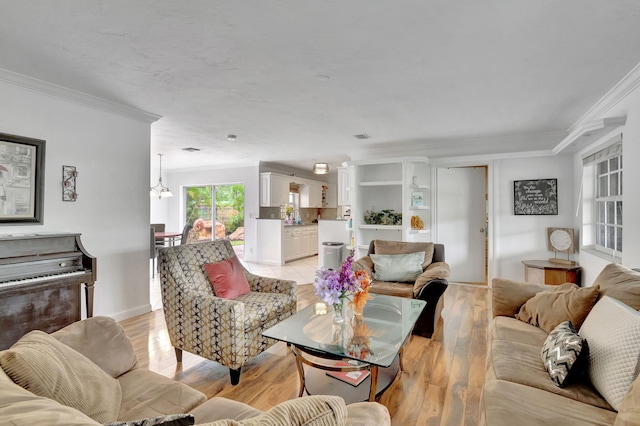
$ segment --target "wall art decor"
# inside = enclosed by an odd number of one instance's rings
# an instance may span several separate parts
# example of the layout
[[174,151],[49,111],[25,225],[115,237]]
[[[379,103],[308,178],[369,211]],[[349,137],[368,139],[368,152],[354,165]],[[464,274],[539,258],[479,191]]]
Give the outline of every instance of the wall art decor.
[[63,178],[62,197],[62,201],[71,201],[75,202],[77,198],[76,185],[76,179],[78,174],[77,170],[75,166],[63,166]]
[[411,205],[415,207],[425,206],[424,205],[424,192],[415,191],[411,193]]
[[21,136],[0,133],[0,224],[43,224],[44,192],[45,141]]
[[536,180],[524,180],[514,181],[514,215],[558,215],[558,202],[557,179],[538,179]]

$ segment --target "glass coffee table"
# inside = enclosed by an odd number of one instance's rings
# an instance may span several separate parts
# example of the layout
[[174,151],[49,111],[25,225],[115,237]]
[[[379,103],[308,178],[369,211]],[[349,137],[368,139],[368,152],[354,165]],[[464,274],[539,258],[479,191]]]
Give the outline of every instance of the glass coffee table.
[[[334,324],[332,320],[332,309],[323,302],[319,302],[305,308],[263,332],[263,336],[286,342],[292,345],[300,380],[300,397],[306,389],[308,395],[319,394],[341,395],[347,403],[367,400],[372,401],[384,391],[396,378],[398,371],[402,369],[402,348],[410,336],[415,323],[427,304],[421,300],[373,294],[367,303],[361,316],[354,315],[350,309],[346,309],[345,321],[341,324]],[[367,375],[361,383],[355,384],[359,375]],[[341,379],[335,378],[331,374],[341,375]]]

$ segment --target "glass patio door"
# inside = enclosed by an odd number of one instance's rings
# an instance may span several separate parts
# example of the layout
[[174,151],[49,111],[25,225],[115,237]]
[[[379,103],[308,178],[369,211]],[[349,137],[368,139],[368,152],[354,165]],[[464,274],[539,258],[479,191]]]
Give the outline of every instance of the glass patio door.
[[206,185],[185,187],[185,223],[193,226],[193,239],[199,241],[221,239],[230,239],[237,253],[244,245],[244,184],[226,184],[224,185]]

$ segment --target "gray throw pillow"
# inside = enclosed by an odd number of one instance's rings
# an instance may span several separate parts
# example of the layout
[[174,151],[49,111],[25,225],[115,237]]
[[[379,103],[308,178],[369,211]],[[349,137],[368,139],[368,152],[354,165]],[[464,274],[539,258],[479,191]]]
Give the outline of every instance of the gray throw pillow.
[[374,269],[373,276],[375,280],[384,281],[413,282],[423,272],[422,265],[425,255],[425,251],[406,254],[390,255],[370,254],[370,256],[374,264]]
[[576,331],[570,321],[565,321],[557,326],[548,336],[542,348],[541,352],[542,360],[550,377],[558,387],[563,387],[570,382],[572,378],[580,374],[582,366],[586,364],[587,348],[586,342]]

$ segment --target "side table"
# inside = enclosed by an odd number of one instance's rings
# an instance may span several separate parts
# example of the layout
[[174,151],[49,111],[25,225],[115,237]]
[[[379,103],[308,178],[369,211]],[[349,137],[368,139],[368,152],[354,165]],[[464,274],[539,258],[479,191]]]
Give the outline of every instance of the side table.
[[541,260],[525,260],[521,262],[525,265],[524,276],[525,281],[536,283],[554,285],[558,285],[570,282],[581,286],[582,268],[578,265],[568,265]]

